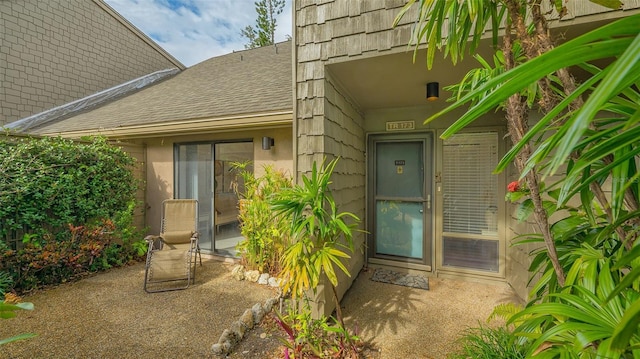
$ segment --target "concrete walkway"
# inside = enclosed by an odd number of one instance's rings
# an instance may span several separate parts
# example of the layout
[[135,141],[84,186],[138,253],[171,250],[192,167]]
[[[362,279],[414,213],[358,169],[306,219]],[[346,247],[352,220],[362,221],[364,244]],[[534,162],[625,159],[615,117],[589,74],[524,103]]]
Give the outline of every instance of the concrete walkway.
[[441,359],[457,348],[456,340],[465,329],[478,326],[478,323],[486,324],[486,320],[496,305],[510,301],[519,302],[513,292],[508,286],[501,284],[487,284],[458,280],[433,278],[429,278],[429,290],[417,289],[377,282],[369,280],[374,271],[371,269],[361,272],[342,302],[343,311],[348,327],[359,327],[361,339],[372,343],[380,352],[380,358],[386,359],[399,358],[434,358]]

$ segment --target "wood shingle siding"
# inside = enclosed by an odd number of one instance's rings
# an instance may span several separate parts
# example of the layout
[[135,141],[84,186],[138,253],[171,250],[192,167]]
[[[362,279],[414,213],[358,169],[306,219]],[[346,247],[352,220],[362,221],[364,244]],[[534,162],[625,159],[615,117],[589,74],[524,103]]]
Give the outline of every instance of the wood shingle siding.
[[0,76],[2,80],[0,87],[0,126],[84,97],[97,92],[154,72],[170,68],[185,68],[181,64],[116,13],[101,0],[1,0],[0,5],[0,26],[2,30],[0,52]]

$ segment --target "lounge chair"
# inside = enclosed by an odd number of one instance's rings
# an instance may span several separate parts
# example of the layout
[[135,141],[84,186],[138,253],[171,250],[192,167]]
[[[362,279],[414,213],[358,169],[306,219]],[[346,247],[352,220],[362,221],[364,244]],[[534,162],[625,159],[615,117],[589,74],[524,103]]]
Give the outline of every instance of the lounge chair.
[[196,263],[198,255],[202,266],[200,250],[198,240],[197,224],[198,214],[198,200],[186,199],[172,199],[163,201],[161,231],[160,235],[150,235],[145,238],[149,246],[146,259],[144,289],[147,293],[186,289],[191,284],[195,282]]

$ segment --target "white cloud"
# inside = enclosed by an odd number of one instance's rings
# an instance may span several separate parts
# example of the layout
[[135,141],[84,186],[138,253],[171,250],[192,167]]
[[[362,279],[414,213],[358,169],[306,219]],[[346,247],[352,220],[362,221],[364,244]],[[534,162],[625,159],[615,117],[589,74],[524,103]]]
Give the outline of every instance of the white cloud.
[[[240,31],[248,25],[255,26],[256,15],[254,1],[246,0],[104,0],[108,4],[129,21],[150,37],[168,52],[184,64],[190,66],[212,57],[244,49],[245,39],[240,35]],[[291,14],[292,0],[287,0],[284,11],[277,17],[276,42],[285,41],[287,35],[291,35],[292,19]]]

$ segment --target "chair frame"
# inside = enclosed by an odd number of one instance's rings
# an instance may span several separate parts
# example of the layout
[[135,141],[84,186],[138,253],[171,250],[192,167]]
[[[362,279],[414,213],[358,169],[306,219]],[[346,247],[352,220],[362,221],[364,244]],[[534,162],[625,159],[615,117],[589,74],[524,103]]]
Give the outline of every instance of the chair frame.
[[[197,200],[191,199],[170,199],[162,201],[161,231],[161,235],[149,235],[144,238],[148,245],[148,250],[145,265],[144,292],[151,293],[162,292],[187,289],[190,285],[195,283],[197,260],[199,257],[200,266],[202,266],[202,260],[199,242],[198,224],[199,204]],[[163,237],[166,227],[166,223],[172,219],[166,219],[166,207],[169,202],[193,202],[195,206],[194,224],[190,240],[190,245],[188,251],[188,269],[185,277],[176,278],[151,281],[149,279],[149,275],[154,253],[164,250],[165,243]],[[159,289],[150,289],[148,284],[155,284],[173,282],[179,281],[186,281],[186,285]]]

